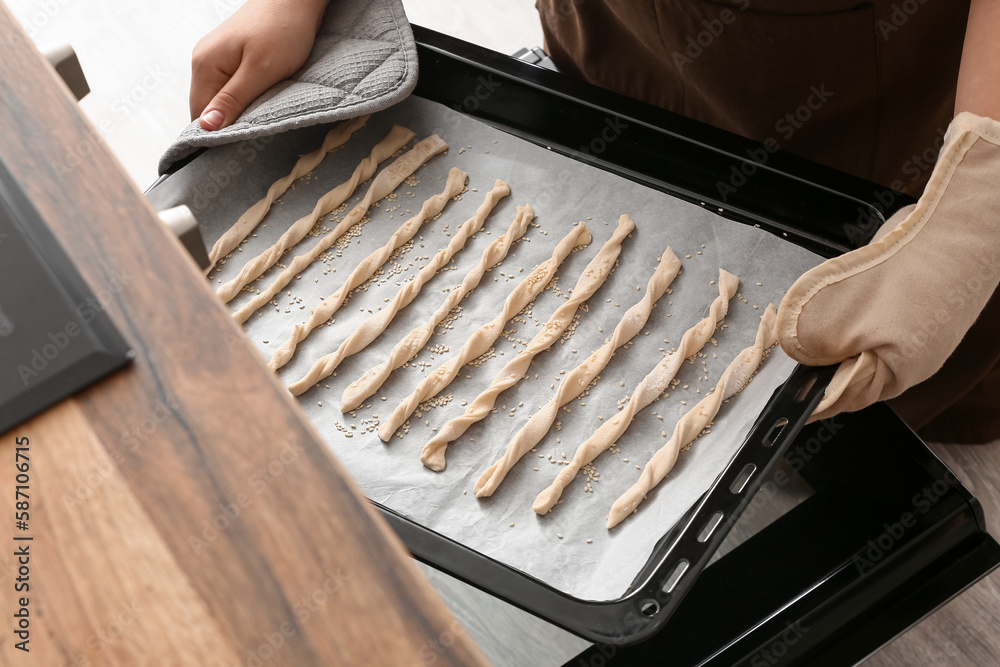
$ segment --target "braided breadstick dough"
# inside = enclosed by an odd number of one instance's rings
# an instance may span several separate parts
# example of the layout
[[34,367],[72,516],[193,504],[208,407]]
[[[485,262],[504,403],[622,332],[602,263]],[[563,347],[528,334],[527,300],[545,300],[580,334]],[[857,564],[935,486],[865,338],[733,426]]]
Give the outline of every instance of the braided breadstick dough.
[[426,221],[441,213],[448,202],[464,190],[468,174],[454,167],[449,172],[444,191],[431,197],[425,201],[417,214],[402,224],[390,237],[384,246],[370,254],[358,264],[339,288],[319,305],[311,310],[309,319],[305,322],[297,323],[286,341],[276,349],[268,363],[268,368],[274,371],[285,365],[293,356],[298,344],[307,338],[312,331],[326,322],[337,312],[351,291],[370,278],[377,268],[385,262],[393,252],[412,238]]
[[402,286],[387,306],[362,322],[350,336],[341,343],[337,350],[319,359],[310,369],[304,377],[289,386],[290,392],[294,395],[302,394],[318,381],[330,375],[339,365],[343,359],[364,349],[381,334],[400,310],[408,305],[420,292],[424,284],[428,281],[462,249],[469,238],[482,229],[485,220],[499,201],[511,192],[507,183],[497,180],[475,214],[460,227],[445,248],[438,251],[428,264],[421,269],[415,278]]
[[443,302],[425,322],[413,330],[397,343],[384,361],[368,371],[345,389],[342,397],[341,410],[346,413],[356,408],[379,388],[393,370],[400,366],[417,354],[430,338],[437,324],[479,284],[486,271],[504,259],[513,243],[523,235],[535,214],[530,205],[517,206],[515,218],[506,232],[488,245],[476,266],[468,272],[457,289],[451,290]]
[[605,367],[616,350],[636,335],[646,323],[654,305],[665,292],[680,271],[681,263],[669,246],[661,256],[658,266],[649,280],[643,298],[626,312],[616,327],[610,339],[587,359],[567,374],[556,393],[514,436],[502,457],[481,474],[474,486],[477,497],[487,497],[493,493],[516,463],[543,438],[555,420],[559,408],[580,395]]
[[579,470],[590,463],[618,440],[630,425],[636,414],[662,395],[676,375],[684,361],[702,349],[711,338],[716,328],[727,314],[729,302],[736,293],[739,286],[739,277],[720,269],[719,280],[719,294],[710,306],[709,314],[686,332],[676,350],[658,363],[636,387],[625,407],[613,417],[596,430],[594,434],[578,447],[570,464],[563,467],[551,485],[540,493],[533,504],[533,510],[540,515],[547,513],[556,505],[564,489],[572,482]]
[[291,172],[271,185],[264,197],[253,205],[239,218],[237,222],[218,239],[209,253],[209,267],[205,274],[210,272],[219,259],[233,251],[260,222],[267,213],[275,200],[285,193],[294,181],[309,173],[322,162],[327,154],[345,143],[355,132],[363,127],[369,119],[369,115],[365,115],[345,121],[328,132],[321,146],[316,150],[299,158]]
[[387,420],[379,426],[378,435],[383,442],[387,442],[395,432],[416,409],[419,404],[443,390],[453,380],[464,365],[485,353],[502,333],[504,323],[519,312],[539,294],[574,247],[590,244],[592,237],[585,224],[581,223],[574,227],[557,245],[549,259],[535,267],[514,289],[507,297],[500,312],[493,320],[477,329],[469,338],[458,353],[421,381],[410,395],[403,399]]
[[328,249],[351,227],[362,220],[372,205],[393,192],[395,188],[431,158],[447,149],[447,144],[436,134],[423,140],[379,173],[372,182],[363,200],[354,207],[333,230],[324,236],[306,253],[295,257],[288,267],[278,275],[266,290],[256,296],[233,315],[234,320],[239,323],[243,323],[258,309],[268,302],[299,273],[307,267]]
[[470,426],[486,417],[494,407],[497,396],[520,381],[535,356],[550,347],[563,333],[572,321],[581,304],[588,300],[606,280],[621,251],[621,243],[634,228],[634,223],[628,215],[621,215],[614,233],[585,268],[571,292],[571,298],[556,309],[542,328],[524,349],[496,375],[490,385],[474,399],[462,415],[447,422],[423,448],[420,461],[428,468],[440,472],[446,468],[445,454],[448,444],[462,435]]
[[633,513],[649,491],[659,484],[674,466],[681,448],[692,442],[715,418],[723,401],[735,395],[749,383],[761,363],[764,353],[777,342],[776,319],[776,308],[770,303],[762,316],[754,344],[740,352],[723,373],[712,394],[705,397],[678,421],[668,442],[659,449],[645,466],[638,481],[615,501],[608,516],[606,528],[611,529]]
[[216,295],[228,304],[244,287],[276,263],[285,252],[302,240],[320,218],[336,209],[353,194],[358,185],[371,178],[379,163],[389,158],[408,143],[415,135],[411,130],[395,125],[385,138],[374,147],[368,156],[357,165],[350,179],[329,191],[318,200],[311,213],[299,219],[287,230],[281,236],[275,244],[247,262],[236,277],[216,289]]

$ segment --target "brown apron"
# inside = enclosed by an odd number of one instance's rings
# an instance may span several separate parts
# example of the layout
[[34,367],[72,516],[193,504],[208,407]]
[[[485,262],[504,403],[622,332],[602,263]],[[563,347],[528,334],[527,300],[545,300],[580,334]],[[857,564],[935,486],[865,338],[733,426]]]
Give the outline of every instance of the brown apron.
[[[718,0],[537,0],[548,53],[565,73],[755,140],[776,142],[782,149],[917,197],[928,180],[954,109],[956,84],[970,0]],[[890,402],[900,415],[927,439],[952,442],[982,442],[1000,438],[1000,346],[996,332],[1000,323],[1000,298],[994,298],[951,358],[935,376]]]

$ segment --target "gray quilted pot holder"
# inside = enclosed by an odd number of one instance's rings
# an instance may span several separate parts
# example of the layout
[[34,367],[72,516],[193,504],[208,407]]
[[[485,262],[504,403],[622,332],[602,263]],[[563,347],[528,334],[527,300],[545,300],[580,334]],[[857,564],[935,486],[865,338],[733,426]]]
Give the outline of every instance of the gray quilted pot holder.
[[249,106],[231,126],[212,132],[200,129],[197,120],[189,125],[162,156],[159,163],[160,174],[165,173],[173,163],[201,148],[271,135],[315,124],[328,123],[379,111],[393,105],[408,96],[417,83],[417,56],[415,42],[400,0],[335,0],[327,10],[310,56],[303,68],[291,79],[274,85]]

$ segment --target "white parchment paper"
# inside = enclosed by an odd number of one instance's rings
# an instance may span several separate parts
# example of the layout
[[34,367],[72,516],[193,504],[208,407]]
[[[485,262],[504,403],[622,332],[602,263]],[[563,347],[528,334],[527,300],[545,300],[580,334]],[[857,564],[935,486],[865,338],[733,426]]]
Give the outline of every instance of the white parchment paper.
[[[637,479],[641,465],[667,440],[677,419],[706,394],[732,358],[753,342],[759,318],[768,303],[778,304],[785,288],[821,258],[778,237],[536,146],[427,100],[413,98],[372,118],[366,127],[279,200],[251,238],[209,277],[215,286],[233,277],[245,262],[268,246],[325,192],[348,178],[357,163],[393,124],[408,126],[421,138],[437,131],[450,145],[450,151],[434,158],[391,198],[381,202],[356,234],[304,272],[246,324],[246,332],[266,359],[310,308],[335,291],[360,260],[377,248],[432,195],[442,190],[448,169],[456,165],[469,173],[469,189],[369,283],[350,297],[331,323],[314,331],[279,374],[286,384],[300,378],[317,358],[335,349],[355,327],[389,300],[476,210],[497,177],[508,182],[513,193],[496,208],[483,230],[368,349],[346,360],[335,374],[299,398],[306,413],[368,497],[466,545],[582,599],[605,600],[622,596],[659,539],[711,484],[737,450],[767,400],[795,366],[777,347],[748,388],[723,407],[711,432],[682,454],[675,469],[628,520],[609,533],[603,526],[610,504]],[[185,202],[194,208],[209,246],[294,163],[298,155],[316,148],[327,128],[318,126],[276,138],[214,149],[181,170],[149,195],[159,207]],[[741,277],[740,299],[732,299],[726,326],[705,349],[707,359],[683,366],[678,387],[640,413],[618,444],[621,453],[604,452],[593,464],[601,474],[591,493],[584,492],[586,481],[578,478],[563,494],[564,502],[543,518],[534,514],[530,504],[562,466],[549,460],[571,459],[577,445],[618,410],[618,404],[709,309],[720,267]],[[449,446],[447,470],[439,474],[422,467],[418,452],[436,428],[463,412],[462,399],[471,401],[532,337],[575,283],[581,271],[611,234],[621,213],[631,214],[638,227],[624,244],[617,269],[581,312],[573,335],[536,358],[525,380],[499,397],[497,411]],[[604,342],[628,307],[640,300],[659,256],[669,244],[681,259],[684,268],[632,344],[618,350],[589,394],[571,402],[560,414],[560,424],[511,473],[491,499],[476,499],[472,483],[503,451],[509,439],[554,392],[562,376]],[[457,352],[470,333],[494,317],[506,296],[578,220],[594,233],[590,247],[570,255],[557,274],[558,279],[507,332],[480,367],[466,366],[437,406],[410,420],[409,434],[383,445],[374,429],[422,377]],[[533,205],[537,223],[465,301],[449,329],[439,329],[426,348],[351,416],[339,411],[342,389],[375,364],[404,335],[424,320],[479,259],[482,249],[512,222],[516,204]],[[317,234],[334,227],[344,210],[325,217]],[[281,267],[275,267],[250,288],[265,287]],[[303,253],[316,239],[308,236],[292,253]],[[365,193],[363,185],[347,204],[352,207]],[[230,304],[237,308],[251,295],[242,293]]]

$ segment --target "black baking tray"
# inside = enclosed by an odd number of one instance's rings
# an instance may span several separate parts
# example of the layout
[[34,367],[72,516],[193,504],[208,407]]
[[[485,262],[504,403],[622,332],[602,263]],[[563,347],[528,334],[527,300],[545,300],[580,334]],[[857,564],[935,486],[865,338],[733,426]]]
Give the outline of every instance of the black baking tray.
[[[538,581],[434,533],[381,506],[380,510],[417,558],[538,616],[598,643],[565,665],[664,664],[721,667],[727,665],[842,665],[858,663],[1000,564],[1000,545],[987,534],[981,504],[885,404],[799,429],[802,419],[787,424],[768,450],[763,441],[775,432],[794,392],[816,379],[803,402],[814,405],[833,370],[799,368],[765,408],[744,445],[713,487],[661,542],[626,597],[608,604],[573,600]],[[758,226],[827,258],[866,244],[885,220],[913,198],[784,152],[762,154],[761,144],[416,25],[421,74],[415,94],[446,105],[530,141],[715,211],[721,216]],[[772,484],[790,463],[814,493],[701,572],[705,562],[762,484]],[[857,565],[890,523],[912,508],[914,496],[935,488],[935,502],[883,557],[862,572]],[[714,513],[712,503],[748,463],[759,467],[705,545],[683,534],[686,527],[701,528]],[[623,130],[604,145],[581,145],[580,137],[597,137],[610,126]],[[749,175],[737,189],[719,188],[736,172]],[[689,563],[680,584],[670,578],[681,559]],[[794,626],[808,629],[790,643],[785,635]],[[664,601],[664,585],[673,592]]]
[[[438,102],[531,142],[685,200],[742,223],[754,225],[829,258],[866,242],[888,215],[913,200],[893,193],[889,210],[876,204],[888,197],[869,183],[780,152],[760,159],[759,144],[414,25],[421,72],[415,95]],[[614,601],[600,602],[578,599],[432,531],[383,506],[376,505],[416,558],[602,646],[618,647],[647,641],[662,631],[736,520],[795,438],[831,378],[834,369],[799,367],[765,407],[742,447],[712,488],[658,544],[626,594]],[[580,146],[580,137],[599,137],[604,127],[617,128],[613,141]],[[750,175],[736,190],[722,188],[734,168]],[[747,469],[753,473],[734,486]]]
[[[701,206],[741,223],[754,225],[829,258],[852,248],[884,221],[884,212],[861,199],[866,183],[850,183],[858,196],[838,194],[755,161],[752,178],[736,191],[725,190],[725,202],[712,191],[737,161],[751,162],[755,145],[732,135],[710,143],[699,138],[700,124],[414,25],[421,71],[415,94],[444,105],[551,150]],[[572,597],[537,579],[476,552],[376,503],[416,558],[591,641],[618,646],[645,641],[663,628],[760,485],[773,469],[821,397],[835,369],[798,367],[767,404],[734,458],[698,503],[659,541],[627,592],[616,600],[599,602]],[[600,137],[603,128],[614,128],[613,140],[581,146],[579,137]],[[840,224],[848,214],[851,220],[865,220],[865,231]],[[774,156],[774,162],[788,167],[788,156]]]
[[[620,645],[639,642],[655,634],[670,618],[749,500],[814,409],[835,369],[799,367],[769,401],[735,456],[709,490],[666,535],[661,536],[627,590],[615,601],[594,601],[571,596],[523,572],[489,558],[376,503],[415,557],[591,641]],[[616,151],[633,158],[639,155],[628,146],[661,144],[668,139],[677,143],[650,154],[658,164],[672,151],[681,154],[683,141],[637,118],[554,94],[550,89],[529,84],[514,72],[501,71],[422,43],[419,48],[421,73],[416,94],[451,107],[531,142],[662,191],[720,210],[741,222],[756,225],[833,256],[841,247],[799,230],[792,222],[776,212],[720,208],[688,187],[678,188],[677,181],[644,165],[619,159]],[[603,128],[613,112],[616,125],[625,129],[614,141],[615,150],[596,155],[572,148],[572,140],[592,122]],[[529,117],[519,118],[514,111],[533,110]],[[518,66],[518,62],[504,57],[499,64]],[[566,135],[547,131],[551,122]]]
[[776,390],[751,429],[741,448],[702,498],[685,515],[657,544],[626,594],[613,601],[592,601],[575,598],[533,577],[494,560],[414,522],[384,506],[375,503],[416,558],[591,641],[609,645],[626,645],[646,640],[660,630],[676,610],[761,484],[770,474],[820,399],[835,369],[831,367],[811,368],[799,365],[785,383]]

